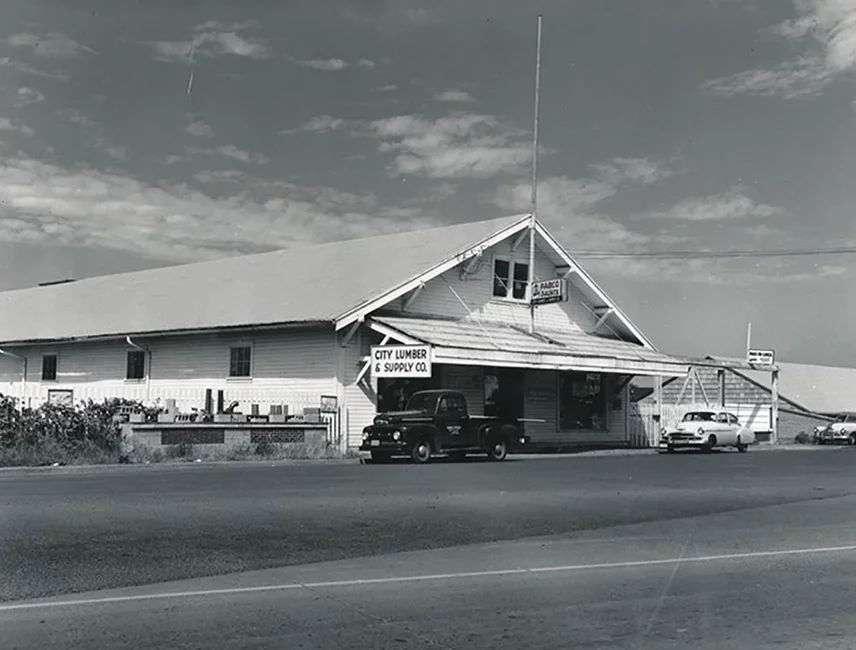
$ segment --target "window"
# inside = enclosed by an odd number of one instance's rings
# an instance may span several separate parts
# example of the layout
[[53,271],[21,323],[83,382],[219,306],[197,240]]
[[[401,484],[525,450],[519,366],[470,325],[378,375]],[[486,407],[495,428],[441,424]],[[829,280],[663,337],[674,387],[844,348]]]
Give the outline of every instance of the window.
[[141,380],[145,378],[145,352],[137,350],[127,351],[126,379],[131,380]]
[[503,298],[524,301],[528,296],[529,265],[527,263],[496,259],[494,263],[494,273],[493,296]]
[[576,430],[599,431],[606,430],[606,410],[607,403],[605,391],[605,383],[601,375],[592,373],[564,372],[559,374],[559,424],[561,430]]
[[230,360],[229,377],[251,377],[251,363],[252,355],[250,346],[235,346],[230,349]]
[[42,381],[55,381],[57,378],[58,356],[55,354],[47,354],[42,356]]
[[466,407],[465,403],[460,396],[454,395],[447,395],[442,397],[438,409],[438,413],[449,413],[464,414],[466,411]]

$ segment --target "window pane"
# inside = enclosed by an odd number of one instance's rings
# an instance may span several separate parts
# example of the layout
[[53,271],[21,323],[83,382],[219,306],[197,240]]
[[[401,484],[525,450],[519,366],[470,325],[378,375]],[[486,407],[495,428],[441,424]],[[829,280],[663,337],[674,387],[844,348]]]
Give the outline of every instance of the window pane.
[[249,377],[251,368],[251,351],[250,347],[236,347],[231,349],[230,354],[230,376],[235,377]]
[[604,430],[606,421],[606,405],[603,382],[600,375],[592,373],[575,373],[569,372],[560,374],[560,385],[559,389],[560,409],[559,417],[561,430]]
[[127,355],[127,361],[126,378],[136,380],[145,378],[145,354],[141,351],[129,351]]
[[515,262],[514,269],[513,298],[521,300],[526,298],[528,282],[528,264],[516,263]]
[[499,297],[507,297],[508,293],[510,268],[510,263],[503,260],[496,260],[494,266],[494,282],[493,295]]
[[51,381],[56,380],[57,374],[57,355],[44,355],[42,358],[42,380]]

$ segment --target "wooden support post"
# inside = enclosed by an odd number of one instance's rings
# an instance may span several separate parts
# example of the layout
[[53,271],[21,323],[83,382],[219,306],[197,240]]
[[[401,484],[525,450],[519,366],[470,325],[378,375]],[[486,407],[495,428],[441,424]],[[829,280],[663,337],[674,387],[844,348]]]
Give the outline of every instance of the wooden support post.
[[772,398],[771,411],[771,440],[772,444],[778,444],[778,423],[779,401],[779,370],[773,370],[771,380],[771,394]]
[[663,412],[662,404],[663,400],[663,387],[662,376],[656,375],[654,379],[655,397],[657,405],[657,411],[655,431],[649,434],[649,444],[652,446],[657,446],[660,438],[660,430],[663,426],[662,418]]
[[726,380],[725,369],[721,368],[717,370],[717,374],[719,390],[719,404],[721,408],[724,408],[726,403]]

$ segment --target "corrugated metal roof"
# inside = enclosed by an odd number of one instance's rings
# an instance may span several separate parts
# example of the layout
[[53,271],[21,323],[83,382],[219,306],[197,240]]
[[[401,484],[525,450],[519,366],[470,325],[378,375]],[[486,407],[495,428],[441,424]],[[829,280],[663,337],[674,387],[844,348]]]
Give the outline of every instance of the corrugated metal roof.
[[369,300],[390,291],[527,218],[524,214],[515,216],[402,233],[313,245],[301,245],[279,251],[86,279],[71,283],[0,292],[0,343],[64,339],[289,323],[328,322]]
[[[846,411],[856,411],[856,369],[850,368],[783,362],[776,362],[779,369],[779,392],[780,396],[814,413],[829,414]],[[739,370],[737,372],[753,380],[769,390],[771,383],[771,377],[769,372]]]
[[675,363],[675,359],[667,355],[647,349],[643,346],[582,333],[578,334],[549,330],[537,330],[533,336],[526,331],[504,324],[472,321],[430,319],[403,317],[385,317],[373,317],[373,320],[393,328],[416,339],[438,346],[479,350],[500,350],[514,352],[552,354],[662,363]]

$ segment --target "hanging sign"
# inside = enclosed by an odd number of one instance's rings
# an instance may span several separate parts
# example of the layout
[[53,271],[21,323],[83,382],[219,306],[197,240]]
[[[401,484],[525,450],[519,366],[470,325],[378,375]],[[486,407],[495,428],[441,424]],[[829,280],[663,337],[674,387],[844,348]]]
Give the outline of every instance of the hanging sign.
[[765,350],[749,349],[747,355],[747,363],[751,365],[773,365],[774,363],[775,355],[773,350]]
[[536,282],[532,283],[532,296],[531,300],[532,304],[544,304],[560,302],[564,300],[563,280],[558,278]]
[[430,378],[432,374],[432,349],[430,345],[386,345],[371,347],[371,365],[373,376],[377,378]]

